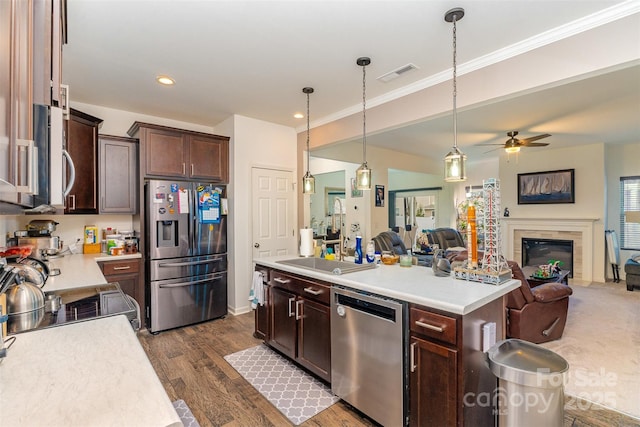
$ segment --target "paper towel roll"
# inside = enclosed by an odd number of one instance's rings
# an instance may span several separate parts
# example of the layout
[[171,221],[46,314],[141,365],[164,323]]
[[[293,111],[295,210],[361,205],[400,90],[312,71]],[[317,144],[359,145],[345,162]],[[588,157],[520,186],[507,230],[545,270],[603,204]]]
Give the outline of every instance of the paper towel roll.
[[314,243],[313,234],[313,229],[309,228],[300,229],[300,255],[305,257],[309,257],[314,255],[314,248],[313,241]]

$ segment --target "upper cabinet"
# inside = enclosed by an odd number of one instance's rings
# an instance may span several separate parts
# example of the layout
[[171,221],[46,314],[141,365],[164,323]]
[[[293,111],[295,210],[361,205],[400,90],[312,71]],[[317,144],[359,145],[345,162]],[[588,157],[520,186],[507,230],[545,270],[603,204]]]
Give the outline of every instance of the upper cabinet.
[[136,139],[113,136],[99,135],[99,193],[100,197],[99,214],[135,214],[137,210],[138,185],[137,174],[137,165],[138,161],[137,152],[138,143]]
[[[35,195],[42,194],[37,183],[43,152],[48,151],[47,142],[34,141],[34,104],[62,107],[66,92],[61,89],[62,44],[66,42],[66,0],[1,0],[0,5],[0,202],[7,202],[14,206],[33,207]],[[62,139],[62,129],[60,133],[58,140]]]
[[97,184],[98,174],[98,130],[102,120],[71,108],[70,116],[66,123],[66,143],[67,151],[72,159],[72,163],[67,164],[66,176],[69,183],[73,179],[73,183],[65,203],[65,214],[98,214],[98,188]]
[[183,130],[150,124],[135,122],[129,130],[128,135],[139,138],[140,144],[140,162],[141,172],[144,177],[158,177],[192,179],[199,179],[214,182],[225,183],[229,182],[229,138],[215,135]]
[[66,0],[38,0],[33,3],[33,92],[33,103],[59,107],[68,115],[67,87],[62,84],[62,47],[67,41]]

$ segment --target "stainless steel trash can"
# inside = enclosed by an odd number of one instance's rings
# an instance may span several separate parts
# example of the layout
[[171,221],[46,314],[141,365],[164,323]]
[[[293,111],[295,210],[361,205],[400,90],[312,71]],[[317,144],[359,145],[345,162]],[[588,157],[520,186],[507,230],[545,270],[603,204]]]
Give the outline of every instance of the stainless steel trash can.
[[570,368],[566,360],[557,354],[539,345],[517,339],[507,339],[497,343],[487,352],[487,358],[490,369],[499,378],[499,386],[494,396],[497,400],[498,422],[498,427],[537,427],[541,426],[550,427],[556,426],[562,427],[564,415],[564,373]]

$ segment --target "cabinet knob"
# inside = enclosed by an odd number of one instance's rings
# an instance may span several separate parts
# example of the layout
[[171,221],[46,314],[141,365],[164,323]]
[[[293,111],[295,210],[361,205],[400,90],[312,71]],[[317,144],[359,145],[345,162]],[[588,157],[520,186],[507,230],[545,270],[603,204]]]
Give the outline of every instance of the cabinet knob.
[[260,246],[260,244],[258,243],[254,243],[254,248],[259,248]]

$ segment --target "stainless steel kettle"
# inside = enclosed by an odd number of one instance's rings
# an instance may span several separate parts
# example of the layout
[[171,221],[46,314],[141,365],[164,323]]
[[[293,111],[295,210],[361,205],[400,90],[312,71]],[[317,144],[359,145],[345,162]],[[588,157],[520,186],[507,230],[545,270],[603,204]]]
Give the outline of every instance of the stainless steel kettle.
[[36,328],[43,318],[45,313],[45,296],[43,291],[37,286],[29,281],[25,281],[22,277],[17,276],[16,283],[7,290],[6,295],[7,313],[9,317],[8,322],[8,332],[14,333]]

